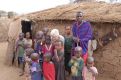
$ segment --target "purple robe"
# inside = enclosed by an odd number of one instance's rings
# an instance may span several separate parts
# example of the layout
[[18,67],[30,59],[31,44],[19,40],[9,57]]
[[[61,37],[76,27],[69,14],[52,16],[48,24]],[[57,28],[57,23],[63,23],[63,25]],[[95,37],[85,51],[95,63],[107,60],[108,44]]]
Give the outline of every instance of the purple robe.
[[[74,37],[78,37],[80,39],[80,43],[79,44],[82,48],[82,53],[84,56],[87,52],[88,48],[88,41],[92,39],[92,29],[90,23],[87,21],[83,21],[79,26],[76,21],[75,23],[74,23],[72,28],[72,32]],[[75,43],[74,42],[74,47],[76,47]]]

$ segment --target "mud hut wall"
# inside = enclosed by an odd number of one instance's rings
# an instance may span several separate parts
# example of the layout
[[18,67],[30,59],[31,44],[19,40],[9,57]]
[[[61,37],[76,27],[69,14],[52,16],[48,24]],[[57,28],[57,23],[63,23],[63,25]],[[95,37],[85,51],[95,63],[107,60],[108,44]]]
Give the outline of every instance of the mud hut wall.
[[121,49],[121,37],[119,37],[119,38],[110,43],[101,49],[100,49],[95,52],[94,51],[95,63],[95,64],[98,69],[100,78],[101,77],[106,78],[107,77],[112,79],[110,80],[121,80],[121,53],[120,55]]
[[8,19],[0,19],[0,42],[2,42],[7,41],[8,37],[8,33],[9,27],[8,27],[10,20]]
[[[71,22],[69,21],[39,21],[35,23],[37,24],[33,26],[33,33],[37,32],[38,31],[42,30],[43,27],[48,27],[49,29],[50,30],[55,29],[59,29],[61,35],[62,34],[63,36],[64,32],[66,26],[71,26]],[[34,35],[35,35],[35,34],[34,33]]]
[[[65,30],[64,32],[66,26],[73,26],[71,25],[75,22],[73,21],[72,21],[64,20],[65,21],[57,20],[55,21],[53,20],[49,21],[39,21],[37,22],[37,26],[34,27],[34,33],[40,30],[42,30],[43,27],[48,27],[50,30],[55,28],[59,29],[61,34],[64,34]],[[98,34],[98,38],[100,38],[104,36],[110,32],[111,32],[113,27],[118,27],[116,26],[120,27],[121,25],[121,24],[115,23],[109,23],[105,22],[107,23],[97,22],[91,22],[92,27],[94,32],[97,32]]]

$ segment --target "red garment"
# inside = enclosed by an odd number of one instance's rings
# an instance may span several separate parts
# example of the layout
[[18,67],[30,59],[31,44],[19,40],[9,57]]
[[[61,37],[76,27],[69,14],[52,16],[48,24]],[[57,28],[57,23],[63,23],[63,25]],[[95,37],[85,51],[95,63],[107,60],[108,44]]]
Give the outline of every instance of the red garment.
[[43,54],[47,53],[48,52],[52,53],[52,57],[54,53],[54,46],[51,44],[49,47],[45,44],[43,47],[42,52],[43,50]]
[[81,57],[83,58],[85,64],[86,64],[88,56],[88,53],[87,53]]
[[55,68],[53,63],[51,62],[43,62],[43,73],[45,80],[55,80]]

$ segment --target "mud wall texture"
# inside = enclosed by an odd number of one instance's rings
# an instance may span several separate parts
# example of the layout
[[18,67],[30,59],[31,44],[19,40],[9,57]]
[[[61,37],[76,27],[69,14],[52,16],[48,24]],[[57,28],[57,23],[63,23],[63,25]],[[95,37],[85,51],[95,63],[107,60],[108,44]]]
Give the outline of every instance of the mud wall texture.
[[9,27],[8,26],[9,24],[9,20],[7,19],[0,19],[0,42],[7,41],[8,37],[8,33]]
[[112,80],[121,80],[121,38],[120,38],[116,39],[116,40],[111,42],[107,45],[101,49],[100,49],[95,52],[94,53],[95,58],[96,62],[96,65],[98,69],[100,74],[98,75],[102,78],[99,80],[109,80],[107,79]]
[[[34,33],[40,30],[42,30],[43,27],[47,27],[51,29],[50,30],[54,28],[60,29],[59,30],[61,34],[64,34],[65,30],[64,32],[66,26],[73,26],[71,25],[75,22],[73,21],[67,21],[69,20],[65,21],[67,20],[63,21],[60,20],[56,21],[58,20],[54,21],[55,20],[51,21],[53,20],[49,21],[41,21],[34,23],[37,25],[33,25],[33,31]],[[108,33],[111,32],[112,28],[115,27],[120,27],[121,25],[121,24],[115,23],[104,23],[98,22],[100,23],[95,23],[91,22],[92,27],[94,32],[97,32],[98,34],[97,38],[98,37],[101,38],[102,37]]]

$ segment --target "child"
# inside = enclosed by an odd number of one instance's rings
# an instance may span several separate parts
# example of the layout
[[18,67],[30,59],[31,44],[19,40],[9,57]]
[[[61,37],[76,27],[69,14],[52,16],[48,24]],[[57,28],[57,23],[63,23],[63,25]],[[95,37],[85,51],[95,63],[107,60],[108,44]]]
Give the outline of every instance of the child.
[[43,58],[42,49],[43,43],[42,39],[44,34],[42,33],[44,32],[41,31],[37,32],[36,36],[35,47],[35,52],[39,54],[39,60],[41,67],[42,65]]
[[31,48],[32,46],[32,39],[29,37],[31,37],[30,32],[28,32],[26,33],[25,44],[30,44]]
[[35,48],[34,48],[36,53],[41,54],[43,42],[42,43],[43,33],[44,32],[40,31],[38,33],[37,31],[35,43]]
[[54,47],[51,42],[51,38],[48,34],[45,38],[45,44],[43,45],[43,49],[42,50],[43,54],[50,52],[53,57],[54,51]]
[[41,74],[41,70],[39,62],[39,57],[38,53],[32,53],[31,56],[31,60],[32,60],[30,68],[31,70],[31,80],[42,80]]
[[65,69],[70,75],[71,70],[69,66],[68,65],[69,62],[71,58],[71,53],[72,49],[71,51],[72,47],[72,43],[73,41],[71,33],[71,28],[72,27],[68,26],[64,29],[66,29],[65,39],[64,50],[65,56],[64,54],[65,58]]
[[21,77],[24,73],[24,53],[25,47],[24,42],[25,44],[24,35],[25,34],[21,33],[19,34],[19,38],[16,44],[16,60],[18,60],[18,64],[21,70],[20,73],[21,73],[20,75]]
[[83,80],[82,77],[82,71],[84,64],[84,60],[80,57],[82,54],[82,48],[78,46],[76,47],[75,48],[75,56],[73,57],[72,58],[69,63],[69,65],[71,68],[71,73],[72,79],[70,80]]
[[48,34],[49,30],[47,27],[44,27],[42,30],[43,34],[43,38],[42,41],[43,39],[43,44],[45,44],[45,40],[47,39],[45,39]]
[[53,62],[54,60],[56,74],[56,79],[54,80],[65,80],[64,77],[65,79],[64,74],[65,76],[64,71],[64,53],[63,42],[59,41],[58,40],[55,44],[54,57]]
[[31,56],[30,58],[31,54],[35,51],[31,48],[27,48],[25,51],[25,58],[24,56],[25,60],[25,72],[26,80],[31,80],[30,75],[30,68]]
[[99,73],[98,72],[96,68],[95,66],[94,68],[94,58],[92,57],[88,57],[86,66],[84,67],[82,73],[83,71],[82,76],[83,76],[83,80],[95,80],[95,76]]
[[43,69],[44,80],[55,80],[55,68],[53,62],[51,61],[52,57],[51,53],[46,53],[44,56]]

